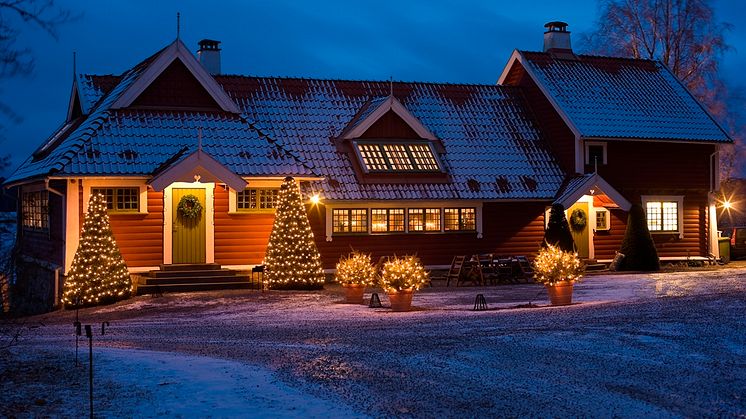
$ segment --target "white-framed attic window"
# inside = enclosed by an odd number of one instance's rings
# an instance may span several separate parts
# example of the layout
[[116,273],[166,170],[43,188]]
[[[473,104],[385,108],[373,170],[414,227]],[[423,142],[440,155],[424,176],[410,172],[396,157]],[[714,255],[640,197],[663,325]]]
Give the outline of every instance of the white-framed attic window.
[[368,173],[389,173],[412,172],[442,172],[441,166],[432,145],[427,142],[377,140],[371,141],[365,140],[353,141],[355,151],[364,171]]
[[645,210],[648,228],[651,234],[677,234],[679,238],[683,238],[683,196],[667,196],[658,195],[654,196],[641,196],[643,209]]

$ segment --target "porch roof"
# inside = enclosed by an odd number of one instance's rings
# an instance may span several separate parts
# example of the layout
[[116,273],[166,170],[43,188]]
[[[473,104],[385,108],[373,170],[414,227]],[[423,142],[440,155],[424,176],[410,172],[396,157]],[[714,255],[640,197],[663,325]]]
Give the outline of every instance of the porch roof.
[[553,204],[561,204],[567,209],[585,195],[589,195],[594,196],[602,193],[606,195],[624,211],[628,211],[632,204],[599,175],[595,173],[568,178],[560,189]]
[[165,168],[148,182],[157,191],[161,191],[174,182],[191,182],[195,181],[206,182],[217,182],[224,183],[231,188],[238,191],[244,190],[247,184],[246,181],[199,148],[199,149],[177,162]]

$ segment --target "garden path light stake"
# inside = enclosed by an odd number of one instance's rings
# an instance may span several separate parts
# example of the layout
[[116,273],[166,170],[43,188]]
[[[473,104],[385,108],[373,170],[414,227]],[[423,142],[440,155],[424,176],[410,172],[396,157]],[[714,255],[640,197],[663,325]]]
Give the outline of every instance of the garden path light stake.
[[90,414],[90,418],[93,419],[94,415],[93,410],[93,365],[92,342],[93,335],[92,332],[92,325],[85,325],[85,330],[86,336],[89,341],[89,398]]
[[75,335],[75,365],[77,368],[78,364],[78,353],[79,341],[79,337],[82,333],[81,328],[81,324],[77,319],[74,323]]

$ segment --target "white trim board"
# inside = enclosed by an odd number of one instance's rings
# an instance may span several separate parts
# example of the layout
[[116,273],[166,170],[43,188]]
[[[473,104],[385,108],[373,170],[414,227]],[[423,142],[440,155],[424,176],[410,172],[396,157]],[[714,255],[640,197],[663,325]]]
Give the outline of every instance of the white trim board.
[[163,200],[164,204],[163,215],[164,219],[163,240],[163,264],[171,264],[173,259],[173,219],[172,214],[174,210],[173,207],[172,191],[174,188],[201,189],[205,189],[205,212],[206,246],[205,263],[214,263],[215,259],[214,250],[214,189],[215,183],[185,182],[176,182],[163,189]]

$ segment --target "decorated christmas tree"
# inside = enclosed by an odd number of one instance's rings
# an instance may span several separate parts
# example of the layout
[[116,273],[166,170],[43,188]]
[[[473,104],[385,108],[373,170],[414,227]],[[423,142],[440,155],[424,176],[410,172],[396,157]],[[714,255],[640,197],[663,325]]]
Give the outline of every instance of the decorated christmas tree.
[[77,251],[76,251],[70,271],[65,280],[63,298],[63,303],[69,307],[93,305],[110,302],[129,297],[132,286],[130,275],[112,233],[109,220],[105,198],[101,193],[91,196]]
[[265,275],[270,287],[274,289],[322,289],[325,278],[321,261],[299,189],[292,177],[286,177],[280,189],[279,200],[265,258]]

